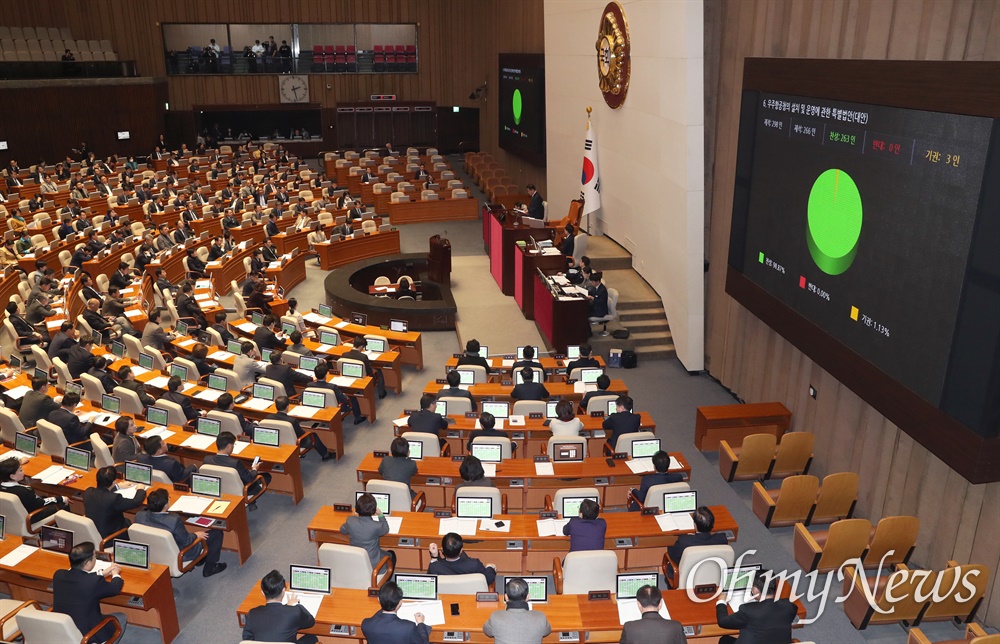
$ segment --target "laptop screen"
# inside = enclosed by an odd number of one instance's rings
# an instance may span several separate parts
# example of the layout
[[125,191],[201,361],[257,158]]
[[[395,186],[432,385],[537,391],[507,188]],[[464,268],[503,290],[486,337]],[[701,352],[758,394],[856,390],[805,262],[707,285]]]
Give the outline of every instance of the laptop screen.
[[91,453],[86,450],[67,446],[65,454],[65,464],[69,467],[85,472],[88,472],[90,468]]
[[274,349],[268,349],[261,350],[261,360],[266,363],[270,363],[270,359]]
[[216,476],[205,475],[194,473],[191,476],[191,490],[193,494],[205,496],[209,496],[217,498],[221,496],[221,478]]
[[368,338],[366,346],[368,351],[376,353],[382,353],[386,351],[386,344],[384,340],[376,338]]
[[752,586],[756,575],[762,568],[761,563],[727,568],[724,575],[722,587],[723,592],[727,592],[741,593]]
[[103,394],[101,404],[103,410],[112,414],[119,414],[121,400],[119,397],[107,394]]
[[308,566],[294,565],[290,565],[289,574],[289,589],[293,591],[329,594],[331,587],[331,570],[327,568]]
[[33,369],[33,377],[37,378],[48,379],[49,374],[46,370],[38,367]]
[[296,330],[296,326],[289,322],[283,322],[281,325],[281,330],[285,335],[289,335]]
[[509,402],[502,402],[490,401],[482,403],[482,411],[491,413],[496,418],[508,418],[509,414]]
[[502,445],[498,444],[476,442],[471,445],[470,453],[481,461],[489,463],[500,463],[502,460]]
[[209,374],[207,382],[209,388],[218,391],[226,391],[227,387],[227,379],[223,376],[215,374]]
[[475,371],[468,369],[457,369],[460,377],[460,384],[465,385],[473,385],[475,382]]
[[144,464],[129,461],[125,463],[125,468],[124,475],[126,481],[147,485],[151,485],[152,481],[152,467]]
[[617,412],[617,399],[607,400],[607,406],[606,415],[609,416]]
[[571,442],[563,443],[554,442],[552,445],[552,460],[555,462],[578,462],[584,460],[584,445],[580,443],[575,443]]
[[390,330],[394,332],[398,332],[405,333],[408,329],[408,325],[407,321],[399,320],[390,320]]
[[218,437],[221,431],[221,421],[216,419],[201,417],[203,418],[198,418],[196,428],[199,434]]
[[580,347],[577,345],[567,345],[566,358],[569,360],[577,360],[580,356]]
[[306,391],[302,393],[301,400],[303,406],[322,409],[326,407],[326,397],[324,393],[320,392]]
[[663,508],[665,513],[693,513],[697,508],[697,491],[691,489],[691,491],[668,493],[664,493]]
[[581,374],[580,378],[583,383],[596,383],[597,379],[603,374],[603,369],[599,368],[582,368],[580,374]]
[[15,369],[20,369],[22,363],[20,358],[14,355],[11,355],[8,362],[11,367]]
[[521,369],[517,369],[514,373],[514,381],[515,385],[523,384],[524,380]]
[[342,375],[346,377],[356,378],[360,378],[364,377],[364,364],[344,362],[346,363],[342,363]]
[[[518,360],[523,360],[524,358],[523,352],[525,347],[519,346],[516,353]],[[534,358],[532,359],[537,359],[539,355],[538,346],[532,346],[534,353],[533,352]]]
[[379,509],[383,514],[388,515],[390,514],[390,496],[388,493],[366,492],[358,491],[356,494],[356,502],[363,494],[370,494],[375,500]]
[[31,456],[35,456],[37,449],[37,438],[31,435],[17,431],[15,438],[15,450]]
[[140,353],[138,361],[140,367],[147,370],[152,370],[154,367],[154,361],[152,356],[148,354],[144,353]]
[[639,589],[647,585],[657,587],[657,573],[643,573],[621,574],[617,574],[616,593],[616,600],[629,599],[634,599]]
[[402,591],[404,599],[429,600],[433,600],[437,599],[437,577],[433,575],[403,574],[395,574],[395,581]]
[[178,320],[175,326],[175,330],[178,335],[184,336],[188,335],[188,324]]
[[448,412],[447,411],[447,401],[440,401],[440,400],[436,402],[436,404],[434,412],[442,416],[447,416]]
[[657,438],[653,439],[634,440],[631,444],[632,448],[631,453],[632,458],[640,458],[651,457],[659,451],[660,451],[660,439]]
[[279,444],[280,431],[278,429],[256,426],[255,425],[253,435],[253,442],[259,445],[277,447]]
[[558,417],[556,409],[559,401],[557,399],[552,401],[547,401],[546,406],[546,418],[556,418]]
[[171,364],[169,371],[171,377],[179,377],[182,381],[186,381],[188,378],[188,370],[186,366],[175,364]]
[[83,389],[82,385],[76,383],[70,382],[66,382],[65,391],[67,393],[76,393],[82,397],[83,393]]
[[299,360],[299,368],[305,370],[312,372],[316,367],[319,363],[319,359],[315,357],[311,356],[301,356]]
[[241,342],[235,340],[231,340],[227,342],[226,349],[229,353],[232,353],[238,355],[242,353]]
[[322,331],[320,334],[320,343],[324,345],[336,346],[339,342],[339,338],[338,334],[327,331]]
[[149,546],[145,544],[124,540],[114,539],[113,554],[114,562],[121,565],[144,569],[149,569]]
[[270,385],[258,383],[254,383],[252,391],[253,398],[261,398],[270,401],[274,401],[274,387]]
[[116,357],[120,358],[124,358],[126,351],[126,347],[122,342],[116,341],[112,343],[112,352]]
[[480,345],[480,349],[478,355],[480,357],[484,359],[489,359],[489,353],[488,346],[484,345]]
[[584,500],[589,499],[595,502],[599,502],[598,496],[567,496],[562,498],[562,518],[570,518],[579,516],[580,510],[580,506]]
[[351,313],[351,322],[356,325],[361,326],[367,326],[367,314],[359,313]]
[[422,441],[408,441],[409,449],[409,458],[415,460],[422,460],[422,453],[423,445]]
[[476,519],[490,518],[493,516],[492,497],[470,497],[460,496],[456,498],[456,515],[460,518],[478,518]]
[[0,515],[0,541],[4,540],[5,536],[5,519],[4,515]]
[[146,408],[146,419],[149,423],[160,426],[167,426],[169,415],[168,410],[154,406]]
[[261,326],[263,323],[263,314],[259,312],[251,312],[251,323],[257,326]]
[[332,317],[333,313],[331,305],[325,304],[320,304],[318,307],[319,314],[325,317]]
[[72,549],[74,544],[74,534],[72,531],[49,526],[42,526],[39,535],[40,539],[39,541],[41,549],[62,553],[68,555]]
[[521,578],[528,584],[528,596],[527,601],[530,603],[538,603],[547,602],[547,578],[543,576],[539,577],[528,577],[522,576]]

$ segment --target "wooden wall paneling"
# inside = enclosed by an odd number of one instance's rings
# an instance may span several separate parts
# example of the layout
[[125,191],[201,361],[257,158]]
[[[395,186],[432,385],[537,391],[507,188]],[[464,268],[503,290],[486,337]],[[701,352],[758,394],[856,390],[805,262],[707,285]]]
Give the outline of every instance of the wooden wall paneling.
[[983,563],[990,566],[991,581],[989,585],[990,593],[979,612],[978,617],[992,627],[1000,621],[1000,579],[998,555],[1000,551],[1000,530],[997,526],[997,517],[996,510],[1000,505],[1000,483],[992,483],[980,487],[985,487],[983,509],[978,518],[978,525],[975,540],[968,562]]

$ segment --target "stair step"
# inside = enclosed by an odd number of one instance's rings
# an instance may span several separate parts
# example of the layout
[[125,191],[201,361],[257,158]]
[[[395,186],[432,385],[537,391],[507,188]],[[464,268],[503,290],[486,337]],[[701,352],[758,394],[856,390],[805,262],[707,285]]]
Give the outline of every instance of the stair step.
[[629,340],[633,340],[639,343],[647,342],[651,344],[671,341],[672,337],[669,332],[655,331],[647,332],[643,331],[637,332],[631,332],[631,328]]
[[628,270],[632,268],[632,260],[630,256],[620,257],[594,257],[588,254],[591,259],[591,267],[599,271],[624,270]]
[[657,332],[669,333],[669,325],[666,319],[662,317],[658,319],[628,320],[620,320],[621,324],[633,333],[659,331]]
[[639,309],[662,308],[662,302],[658,299],[626,300],[620,299],[616,308],[620,311],[629,311]]
[[619,317],[622,321],[647,320],[658,319],[665,320],[666,318],[664,309],[661,307],[651,308],[633,309],[624,309],[619,312]]
[[658,345],[638,346],[634,349],[638,355],[644,359],[648,359],[671,358],[676,357],[676,351],[673,344],[665,344],[663,345]]

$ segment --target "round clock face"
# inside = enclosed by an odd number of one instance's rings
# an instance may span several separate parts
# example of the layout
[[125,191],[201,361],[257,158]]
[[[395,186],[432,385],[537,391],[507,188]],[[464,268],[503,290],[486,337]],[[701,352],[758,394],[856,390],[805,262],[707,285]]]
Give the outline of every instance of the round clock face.
[[597,42],[595,46],[597,54],[599,85],[606,102],[611,108],[619,108],[623,103],[627,93],[630,76],[630,46],[627,22],[621,7],[617,2],[610,2],[602,13]]
[[308,102],[309,98],[309,85],[307,76],[295,75],[279,77],[279,91],[281,102],[290,103]]

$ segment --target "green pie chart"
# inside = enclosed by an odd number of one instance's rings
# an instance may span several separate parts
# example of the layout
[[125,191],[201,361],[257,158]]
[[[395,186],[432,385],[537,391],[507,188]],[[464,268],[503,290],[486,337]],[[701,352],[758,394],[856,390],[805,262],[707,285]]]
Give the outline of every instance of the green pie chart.
[[840,275],[850,267],[856,257],[863,217],[863,209],[861,197],[855,182],[845,171],[838,169],[829,169],[820,174],[811,188],[807,206],[807,244],[811,255],[818,268],[828,275]]
[[522,114],[522,97],[519,89],[515,89],[513,93],[512,102],[512,106],[515,125],[519,125]]

